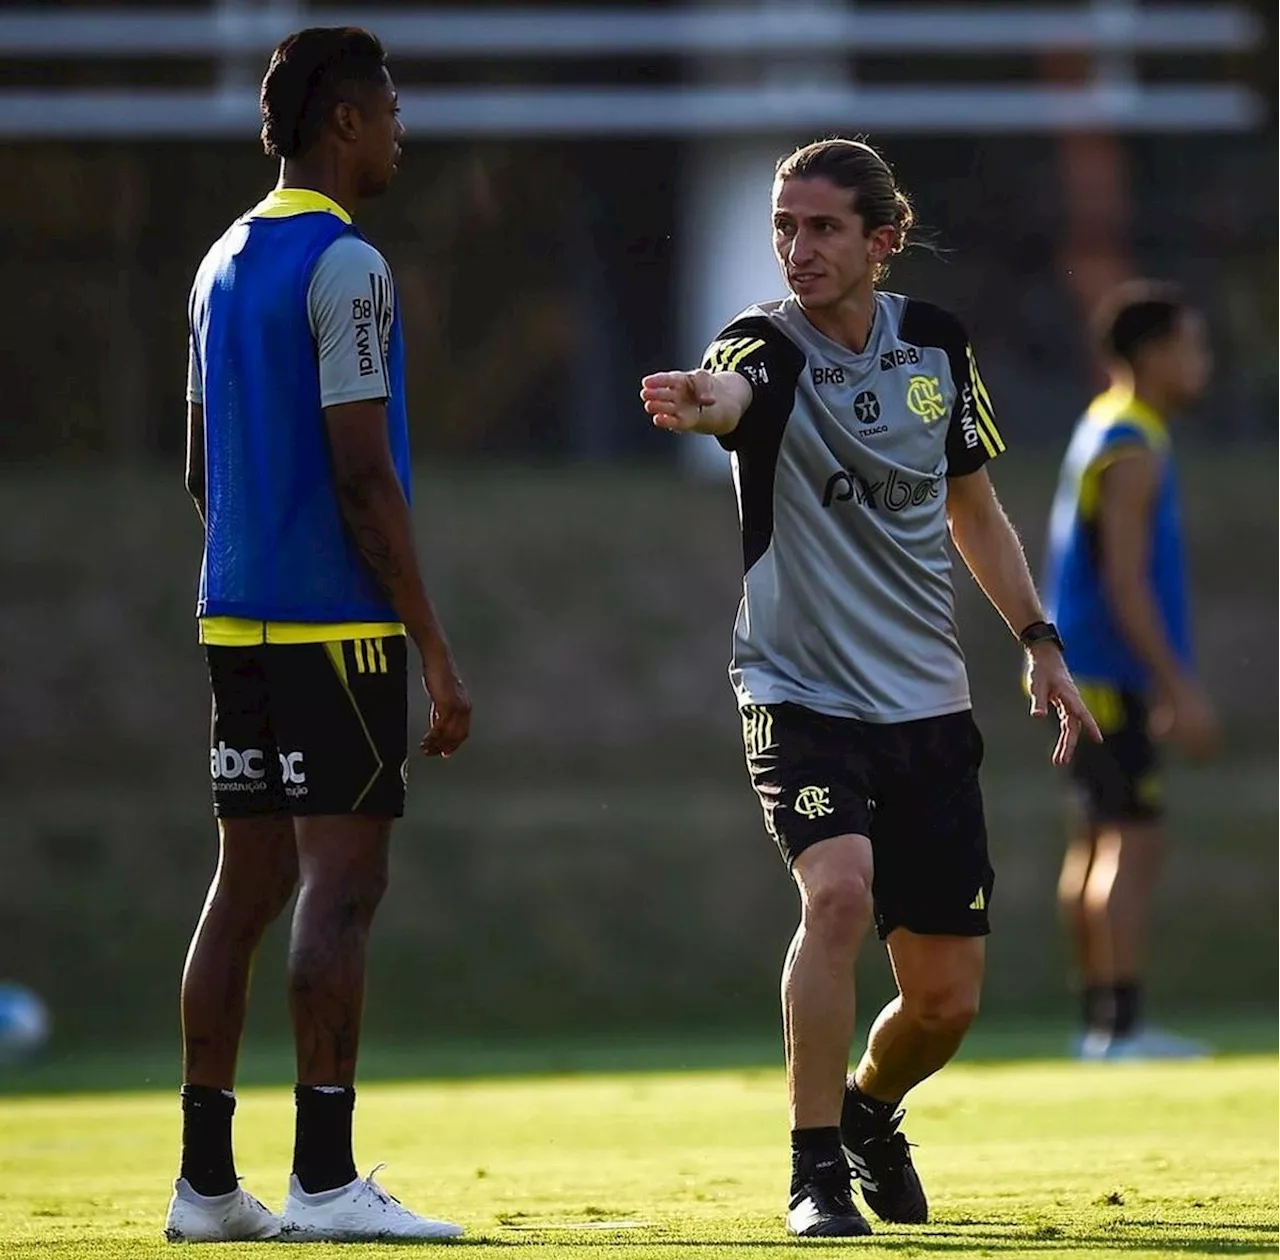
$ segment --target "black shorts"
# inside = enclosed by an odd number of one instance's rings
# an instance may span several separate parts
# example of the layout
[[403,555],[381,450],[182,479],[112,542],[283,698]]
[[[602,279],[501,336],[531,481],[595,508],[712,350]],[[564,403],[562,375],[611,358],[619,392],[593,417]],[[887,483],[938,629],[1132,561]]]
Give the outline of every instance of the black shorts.
[[764,810],[766,826],[790,867],[809,846],[834,836],[857,833],[871,838],[874,863],[873,890],[877,931],[882,939],[897,927],[928,935],[980,936],[990,932],[988,912],[995,877],[989,861],[979,770],[983,754],[983,741],[970,711],[910,722],[883,725],[824,715],[795,704],[747,706],[742,712],[749,773]]
[[1105,738],[1101,745],[1081,738],[1071,764],[1070,774],[1084,813],[1092,824],[1156,821],[1162,815],[1162,792],[1156,748],[1149,732],[1149,708],[1143,695],[1103,684],[1083,682],[1078,687]]
[[403,814],[407,768],[407,645],[402,635],[324,643],[254,645],[241,647],[207,645],[206,652],[213,700],[210,764],[215,814],[228,819],[281,811],[294,815],[356,814],[397,817]]

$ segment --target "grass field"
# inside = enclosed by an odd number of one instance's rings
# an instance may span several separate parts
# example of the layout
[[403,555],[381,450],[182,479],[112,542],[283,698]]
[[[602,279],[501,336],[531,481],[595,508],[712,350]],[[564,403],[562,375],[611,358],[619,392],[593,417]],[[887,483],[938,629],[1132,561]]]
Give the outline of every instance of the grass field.
[[[790,1246],[780,1220],[786,1165],[782,1080],[776,1068],[492,1078],[371,1084],[362,1088],[356,1147],[363,1164],[386,1160],[380,1180],[409,1204],[468,1225],[463,1255],[488,1258],[524,1251],[553,1260],[764,1257]],[[1273,1054],[1228,1056],[1208,1064],[1094,1066],[1062,1062],[958,1063],[913,1094],[908,1128],[933,1205],[933,1221],[925,1227],[878,1226],[875,1238],[850,1244],[867,1257],[1154,1257],[1275,1255],[1277,1244],[1277,1061]],[[158,1236],[175,1159],[176,1099],[166,1092],[0,1097],[0,1255],[5,1257],[130,1259],[172,1254]],[[240,1171],[250,1189],[275,1204],[289,1164],[292,1115],[288,1089],[243,1089],[236,1123]],[[336,1255],[332,1247],[219,1246],[218,1257]],[[343,1256],[385,1255],[386,1247],[352,1246]]]

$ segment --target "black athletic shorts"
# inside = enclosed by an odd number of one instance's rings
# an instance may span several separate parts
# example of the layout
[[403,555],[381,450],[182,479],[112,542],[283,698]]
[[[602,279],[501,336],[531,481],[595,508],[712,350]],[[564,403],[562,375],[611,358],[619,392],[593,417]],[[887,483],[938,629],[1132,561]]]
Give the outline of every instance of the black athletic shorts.
[[1149,708],[1142,694],[1101,684],[1085,682],[1078,686],[1105,739],[1100,745],[1084,738],[1080,739],[1069,771],[1087,820],[1096,824],[1158,820],[1162,813],[1162,792],[1156,748],[1149,732]]
[[212,692],[210,767],[215,815],[229,819],[280,811],[295,815],[356,814],[397,817],[403,815],[407,766],[407,648],[404,636],[317,643],[205,647]]
[[979,770],[983,755],[983,741],[970,711],[898,724],[877,724],[824,715],[792,703],[746,707],[742,712],[748,769],[764,811],[766,826],[789,865],[814,843],[839,835],[860,834],[871,838],[874,863],[873,891],[877,931],[882,939],[899,926],[920,934],[974,936],[987,935],[994,874],[989,861]]

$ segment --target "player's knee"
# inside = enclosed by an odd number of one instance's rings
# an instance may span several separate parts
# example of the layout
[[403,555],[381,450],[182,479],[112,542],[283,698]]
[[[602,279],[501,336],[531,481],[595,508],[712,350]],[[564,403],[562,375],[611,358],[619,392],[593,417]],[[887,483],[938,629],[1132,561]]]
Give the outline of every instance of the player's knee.
[[296,865],[291,867],[261,869],[238,878],[228,879],[224,872],[213,889],[210,910],[226,920],[234,921],[243,932],[262,932],[278,917],[293,895],[297,884]]
[[385,863],[374,863],[358,868],[311,875],[304,885],[304,913],[309,917],[322,920],[336,932],[367,926],[371,921],[387,889],[388,875]]
[[923,1031],[931,1035],[961,1036],[966,1032],[976,1017],[979,1007],[979,992],[975,986],[966,983],[962,984],[932,986],[918,993],[903,996],[903,1007],[914,1023]]
[[861,940],[870,923],[872,915],[872,899],[870,883],[861,872],[851,871],[829,877],[808,892],[804,909],[805,929],[833,941],[855,943]]

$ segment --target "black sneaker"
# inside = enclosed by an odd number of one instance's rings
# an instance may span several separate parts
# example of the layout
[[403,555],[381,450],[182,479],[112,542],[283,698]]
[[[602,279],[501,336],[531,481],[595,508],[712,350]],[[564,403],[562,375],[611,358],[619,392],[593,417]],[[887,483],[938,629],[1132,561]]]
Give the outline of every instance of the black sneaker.
[[841,1142],[852,1172],[859,1182],[864,1200],[882,1221],[903,1224],[924,1224],[928,1219],[927,1200],[911,1158],[910,1144],[899,1130],[905,1111],[880,1115],[859,1103],[851,1091],[846,1090],[840,1128]]
[[871,1227],[854,1204],[846,1168],[836,1168],[829,1171],[818,1170],[791,1196],[786,1221],[788,1233],[801,1238],[866,1236],[872,1233]]

